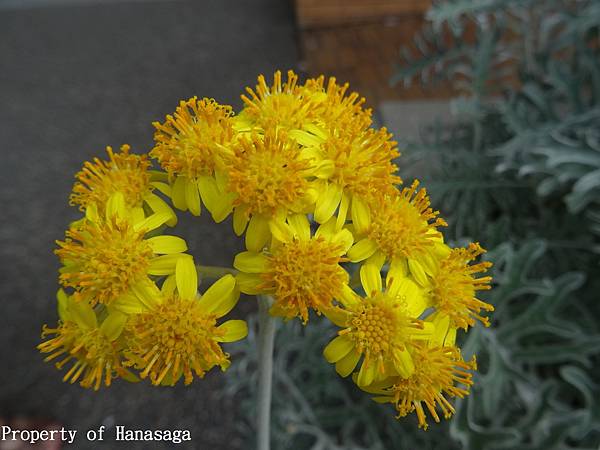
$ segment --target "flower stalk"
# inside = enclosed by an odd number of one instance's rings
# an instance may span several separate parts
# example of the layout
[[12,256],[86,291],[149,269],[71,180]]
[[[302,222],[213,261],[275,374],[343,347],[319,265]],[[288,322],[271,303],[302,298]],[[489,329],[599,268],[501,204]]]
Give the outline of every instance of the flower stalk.
[[257,410],[257,450],[270,450],[270,426],[271,416],[272,380],[273,352],[275,332],[275,318],[269,314],[269,310],[274,300],[270,296],[258,295],[259,315],[258,346],[258,387]]

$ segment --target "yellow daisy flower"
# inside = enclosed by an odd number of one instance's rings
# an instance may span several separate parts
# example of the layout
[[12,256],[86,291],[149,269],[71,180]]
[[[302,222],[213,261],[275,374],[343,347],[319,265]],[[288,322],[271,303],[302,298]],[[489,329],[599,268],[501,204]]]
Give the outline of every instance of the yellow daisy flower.
[[233,223],[235,233],[240,236],[248,226],[246,234],[246,246],[251,251],[260,252],[271,236],[270,225],[276,220],[284,220],[290,212],[306,212],[314,202],[315,191],[308,179],[311,175],[312,167],[310,161],[304,158],[298,145],[292,140],[287,139],[285,132],[268,130],[263,136],[254,133],[241,137],[228,166],[229,191],[235,194]]
[[[350,122],[346,127],[342,126],[324,137],[319,146],[307,147],[304,153],[311,156],[317,168],[316,174],[320,181],[314,216],[317,223],[323,223],[329,220],[338,208],[338,228],[345,223],[350,207],[356,216],[364,212],[366,199],[375,196],[396,194],[396,185],[402,182],[397,174],[397,168],[393,161],[399,155],[396,145],[385,128],[377,130],[371,129],[362,130],[360,126],[353,129],[354,124]],[[300,143],[309,143],[298,137]]]
[[348,282],[348,274],[339,264],[345,260],[343,256],[352,244],[352,234],[347,230],[335,231],[333,222],[319,227],[312,237],[310,223],[305,215],[296,214],[288,217],[287,222],[279,222],[274,228],[274,236],[279,240],[269,251],[263,252],[246,251],[237,255],[233,266],[241,272],[237,276],[241,291],[248,294],[268,294],[274,296],[274,303],[270,310],[272,315],[290,319],[299,316],[306,325],[310,308],[320,314],[322,310],[332,307],[333,300],[341,297]]
[[373,399],[381,403],[393,403],[398,413],[398,418],[406,416],[412,412],[416,412],[420,428],[427,429],[425,408],[436,422],[440,422],[438,407],[446,419],[451,417],[455,410],[447,397],[456,397],[463,398],[469,394],[469,388],[473,384],[471,371],[476,369],[476,362],[474,357],[470,362],[465,362],[456,346],[429,347],[422,344],[415,344],[411,350],[415,370],[409,377],[394,377],[363,388],[365,391],[379,395]]
[[69,362],[74,362],[62,380],[74,383],[79,380],[82,387],[98,390],[103,382],[107,387],[111,385],[113,379],[119,376],[131,379],[132,375],[122,366],[117,340],[122,332],[127,316],[118,312],[112,312],[99,324],[95,313],[89,304],[75,301],[60,289],[58,296],[60,322],[56,328],[43,327],[42,338],[53,337],[38,345],[38,349],[43,353],[50,353],[45,359],[46,362],[61,357],[60,361],[56,363],[56,368],[61,369]]
[[223,204],[230,205],[229,194],[225,193],[226,181],[223,176],[223,159],[231,154],[230,146],[235,137],[231,107],[218,104],[212,99],[198,99],[194,97],[187,101],[181,101],[173,116],[168,114],[164,123],[154,122],[156,130],[154,137],[155,145],[150,154],[168,174],[171,184],[167,192],[171,197],[175,207],[183,211],[188,210],[194,215],[201,215],[201,200],[210,212],[216,222],[220,222],[228,216],[232,209],[223,208]]
[[494,311],[493,306],[476,298],[477,291],[490,289],[491,276],[487,276],[476,278],[474,274],[487,272],[493,263],[485,261],[469,264],[486,251],[477,243],[472,243],[466,248],[460,248],[452,249],[448,255],[440,261],[431,279],[430,292],[431,303],[436,309],[438,313],[437,320],[441,322],[445,317],[450,319],[445,321],[445,327],[458,327],[466,330],[470,326],[474,326],[476,319],[486,326],[490,325],[488,317],[481,317],[481,311]]
[[156,213],[146,218],[129,215],[126,210],[123,194],[117,193],[108,200],[104,217],[98,214],[94,204],[89,207],[86,212],[87,219],[70,228],[66,233],[66,241],[56,241],[60,248],[55,251],[64,265],[60,270],[59,282],[65,287],[70,287],[76,290],[76,297],[93,305],[97,303],[110,304],[137,284],[148,279],[148,275],[167,275],[174,272],[176,260],[188,249],[184,240],[174,236],[162,236],[146,237],[147,233],[152,231],[164,224],[171,217],[167,212]]
[[108,162],[95,157],[93,162],[85,162],[84,167],[76,175],[77,182],[74,184],[70,198],[70,205],[77,206],[83,211],[92,204],[96,204],[97,209],[104,210],[110,197],[120,191],[123,195],[127,208],[141,208],[146,206],[155,213],[163,212],[172,215],[167,224],[173,227],[177,221],[177,217],[168,204],[153,192],[155,187],[162,188],[162,183],[154,179],[150,170],[151,163],[146,155],[129,154],[130,145],[122,145],[119,153],[114,153],[110,146],[106,148],[109,158]]
[[197,295],[198,278],[192,257],[178,259],[175,275],[166,281],[161,292],[153,284],[137,293],[139,301],[130,298],[122,300],[117,307],[131,311],[139,308],[130,318],[126,327],[127,347],[124,353],[127,359],[127,364],[141,371],[140,378],[148,377],[154,385],[166,384],[173,385],[183,376],[186,385],[190,384],[196,376],[202,378],[206,372],[218,364],[223,371],[230,365],[228,354],[224,353],[219,344],[223,342],[233,342],[244,338],[248,332],[246,323],[241,320],[229,320],[217,326],[217,320],[228,313],[236,305],[240,291],[236,288],[234,276],[227,275],[218,280],[201,296]]
[[379,198],[373,197],[372,206],[360,205],[356,210],[353,202],[352,221],[356,233],[362,237],[348,252],[349,259],[354,263],[370,258],[404,265],[418,283],[424,286],[428,285],[427,274],[432,275],[439,255],[446,252],[441,233],[437,230],[437,226],[446,226],[446,222],[438,216],[440,212],[432,210],[425,188],[417,191],[419,182],[415,180],[410,188],[404,188],[397,195]]
[[433,334],[433,324],[417,319],[427,307],[422,289],[405,277],[397,277],[397,268],[391,269],[386,278],[386,286],[383,290],[379,268],[375,264],[367,263],[360,268],[360,279],[366,295],[363,299],[350,289],[346,289],[343,297],[339,299],[344,308],[336,308],[324,313],[336,325],[343,328],[324,350],[324,356],[331,363],[335,363],[337,372],[342,376],[347,376],[354,371],[363,356],[357,380],[359,386],[367,386],[375,381],[384,379],[392,374],[399,374],[405,377],[410,376],[415,369],[409,349],[414,340],[428,339]]

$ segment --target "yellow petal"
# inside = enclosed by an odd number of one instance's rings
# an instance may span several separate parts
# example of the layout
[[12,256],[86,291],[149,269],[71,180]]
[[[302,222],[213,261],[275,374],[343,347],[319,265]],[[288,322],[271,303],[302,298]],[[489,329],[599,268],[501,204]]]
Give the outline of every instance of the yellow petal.
[[132,293],[143,303],[146,308],[151,309],[160,301],[161,296],[160,292],[154,283],[149,279],[145,279],[133,285],[131,288]]
[[318,197],[315,209],[314,217],[316,222],[321,223],[327,222],[333,215],[341,200],[342,195],[342,191],[341,187],[334,183],[328,183],[324,192]]
[[172,195],[172,190],[171,186],[163,182],[155,181],[150,183],[151,186],[155,188],[160,192],[169,197],[173,196]]
[[377,293],[381,292],[382,288],[382,282],[380,273],[379,269],[375,266],[371,264],[364,264],[360,270],[360,275],[361,283],[364,289],[367,296],[372,296]]
[[200,197],[197,185],[195,181],[186,178],[185,187],[185,200],[188,208],[191,213],[195,216],[199,216],[201,212]]
[[186,258],[181,258],[177,261],[175,274],[177,287],[180,297],[184,299],[192,299],[196,297],[198,286],[198,280],[196,268],[192,257],[188,257]]
[[333,307],[322,308],[321,311],[326,318],[328,319],[334,324],[339,327],[346,327],[351,314],[343,309],[336,306],[331,306]]
[[175,236],[165,235],[161,235],[163,236],[158,236],[147,239],[146,241],[151,247],[154,253],[161,254],[167,254],[182,253],[187,250],[187,245],[184,239]]
[[70,303],[68,310],[69,316],[82,328],[89,329],[93,329],[97,327],[97,321],[95,312],[92,308],[87,302],[83,301],[74,301]]
[[116,340],[120,335],[123,330],[128,317],[127,315],[121,312],[117,311],[112,311],[105,319],[101,325],[100,329],[104,335],[112,341]]
[[314,172],[314,176],[320,179],[329,179],[335,172],[336,165],[334,161],[329,159],[325,159],[318,162],[316,165]]
[[356,382],[359,387],[367,386],[373,382],[375,378],[377,372],[376,365],[373,361],[369,361],[369,363],[363,360]]
[[110,306],[111,310],[119,311],[125,314],[131,315],[132,314],[138,314],[147,311],[147,307],[142,303],[138,297],[132,294],[126,294],[113,301]]
[[262,280],[259,275],[241,272],[236,275],[236,281],[237,285],[241,292],[251,295],[256,295],[264,292],[258,287],[262,284]]
[[366,262],[366,263],[371,264],[378,268],[380,271],[385,263],[386,257],[382,252],[376,252],[368,258]]
[[342,196],[338,213],[336,220],[336,229],[341,230],[345,224],[347,219],[348,211],[350,203],[350,196],[344,192]]
[[361,356],[362,355],[353,349],[343,358],[337,362],[335,367],[338,374],[343,377],[346,377],[352,373],[356,367]]
[[447,335],[450,328],[450,319],[448,315],[438,313],[433,315],[430,319],[434,326],[434,331],[431,340],[432,345],[438,346],[442,346],[445,340]]
[[143,231],[148,232],[153,230],[161,226],[171,219],[171,216],[167,213],[161,212],[153,214],[142,221],[135,223],[134,227],[133,227],[135,231]]
[[109,220],[114,217],[124,218],[126,214],[126,209],[124,195],[120,192],[115,192],[108,200],[106,206],[106,219]]
[[171,215],[171,219],[168,220],[166,224],[173,228],[177,223],[177,216],[173,210],[163,199],[156,195],[152,194],[147,194],[149,195],[144,196],[144,200],[148,205],[153,212],[165,212]]
[[306,241],[310,240],[311,230],[309,221],[306,215],[302,214],[293,214],[288,217],[288,222],[292,229],[294,234],[302,241]]
[[394,291],[394,281],[404,279],[408,274],[408,269],[407,264],[405,259],[396,258],[392,260],[386,278],[386,285],[387,289],[391,292],[393,296],[397,295],[397,291]]
[[394,367],[403,378],[407,378],[413,374],[415,369],[413,360],[409,352],[405,349],[401,351],[395,350],[393,359]]
[[161,287],[161,292],[164,296],[169,297],[173,295],[175,291],[176,287],[176,278],[174,275],[175,271],[173,269],[173,274],[168,276],[164,281]]
[[228,313],[235,305],[239,297],[239,292],[236,292],[236,280],[231,274],[227,274],[215,282],[202,296],[200,303],[206,312],[215,313],[218,318]]
[[261,273],[266,271],[268,263],[268,258],[261,253],[246,251],[247,252],[242,252],[237,255],[234,260],[234,266],[237,270],[248,273]]
[[242,320],[229,320],[218,327],[217,329],[224,332],[225,334],[214,339],[219,342],[231,342],[238,341],[246,337],[248,333],[248,328],[246,322]]
[[59,319],[63,321],[69,320],[69,314],[68,310],[70,301],[69,302],[69,298],[63,289],[59,289],[57,292],[57,307]]
[[377,248],[377,244],[373,241],[367,238],[364,238],[356,243],[348,250],[347,255],[351,262],[359,262],[368,258],[376,252]]
[[421,286],[425,287],[429,285],[428,279],[424,269],[420,262],[414,259],[408,259],[408,267],[410,272],[414,278]]
[[156,257],[150,260],[150,264],[147,273],[151,275],[161,276],[174,274],[177,261],[181,258],[189,257],[189,255],[177,253],[174,254],[169,254]]
[[332,241],[341,245],[342,249],[342,255],[347,253],[350,248],[352,247],[353,243],[353,235],[349,230],[343,229],[337,233],[333,236]]
[[270,231],[274,238],[282,242],[290,242],[293,240],[294,232],[292,228],[283,220],[273,219],[268,222]]
[[444,346],[454,346],[456,342],[457,331],[457,327],[449,327],[449,328],[443,343]]
[[186,182],[187,178],[182,176],[178,176],[175,180],[171,190],[171,198],[174,206],[178,209],[183,211],[187,211],[186,192]]
[[351,213],[352,221],[358,234],[363,234],[369,229],[371,221],[371,217],[370,210],[366,203],[360,199],[356,196],[353,196],[352,200],[352,204]]
[[345,306],[348,307],[358,304],[362,299],[352,290],[350,286],[344,285],[342,289],[341,295],[335,299],[339,301]]
[[234,231],[237,236],[241,236],[244,232],[249,221],[249,217],[246,212],[247,212],[247,208],[241,207],[236,207],[234,211],[233,219],[233,223]]
[[350,339],[344,336],[337,336],[326,346],[323,352],[324,356],[328,362],[335,363],[340,360],[348,354],[354,347],[354,342]]
[[247,249],[251,251],[258,252],[262,250],[270,237],[269,222],[263,216],[257,215],[253,215],[249,223],[245,239]]
[[296,129],[294,130],[290,130],[288,134],[289,138],[293,139],[299,144],[306,147],[310,147],[319,146],[323,141],[321,138],[305,131]]
[[99,219],[99,213],[98,215],[97,205],[94,203],[90,203],[86,208],[85,214],[86,218],[87,219],[91,221],[91,222],[98,223]]

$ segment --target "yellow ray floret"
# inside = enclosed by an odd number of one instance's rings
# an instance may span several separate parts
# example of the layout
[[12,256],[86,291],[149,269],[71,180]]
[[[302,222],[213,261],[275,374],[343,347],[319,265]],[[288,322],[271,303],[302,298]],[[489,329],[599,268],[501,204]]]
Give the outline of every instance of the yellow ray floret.
[[106,215],[88,214],[88,219],[78,223],[67,231],[65,241],[56,241],[60,248],[55,251],[63,264],[60,273],[59,281],[65,287],[75,288],[77,297],[94,305],[98,303],[109,304],[127,292],[138,283],[144,281],[150,275],[168,275],[174,271],[177,258],[188,249],[184,239],[173,236],[157,236],[146,239],[146,234],[165,223],[171,217],[165,213],[158,213],[146,218],[127,215],[122,195],[118,194],[109,200],[106,210]]
[[476,243],[472,243],[466,248],[452,249],[448,256],[441,260],[437,270],[431,281],[431,294],[432,303],[442,316],[450,316],[450,326],[466,329],[475,324],[475,320],[482,322],[485,326],[489,326],[489,318],[481,316],[481,311],[494,311],[493,306],[476,298],[477,291],[490,289],[491,276],[487,276],[476,278],[474,274],[485,273],[492,266],[491,262],[485,261],[474,264],[469,263],[486,251]]
[[42,338],[53,336],[37,346],[42,353],[50,353],[44,360],[49,361],[61,358],[55,365],[59,370],[69,363],[73,363],[62,380],[72,383],[79,381],[82,387],[98,390],[103,383],[107,387],[111,385],[113,379],[119,376],[132,377],[122,365],[117,340],[124,326],[126,316],[117,312],[108,315],[100,326],[92,308],[87,304],[73,301],[72,297],[68,297],[62,290],[58,293],[59,300],[60,322],[56,328],[43,327]]
[[331,306],[334,299],[341,297],[348,280],[347,272],[339,265],[345,260],[343,256],[352,243],[352,234],[346,230],[335,231],[333,224],[319,227],[314,236],[311,236],[310,223],[305,215],[297,214],[289,217],[287,222],[276,223],[273,233],[280,241],[267,252],[253,252],[249,251],[238,254],[233,265],[239,270],[238,279],[241,291],[250,294],[271,294],[274,298],[274,303],[270,310],[270,314],[288,319],[300,317],[306,325],[310,308],[318,313]]
[[382,403],[390,402],[395,405],[399,418],[415,412],[417,416],[420,428],[427,429],[426,410],[436,422],[441,422],[437,408],[447,420],[456,411],[447,398],[457,397],[462,398],[469,394],[469,388],[473,384],[471,371],[476,369],[475,357],[469,362],[464,361],[458,348],[453,346],[429,348],[421,344],[417,344],[412,349],[412,353],[415,369],[412,375],[408,378],[396,377],[369,386],[364,389],[379,396],[374,399]]
[[338,335],[323,351],[328,362],[335,363],[337,372],[343,376],[347,376],[353,372],[362,356],[364,357],[359,371],[357,381],[360,386],[366,386],[377,380],[381,380],[393,374],[408,376],[415,370],[409,349],[414,340],[428,339],[433,334],[433,325],[416,318],[426,309],[422,291],[416,284],[407,279],[397,282],[390,279],[386,280],[387,288],[383,290],[379,270],[374,264],[366,264],[361,267],[361,282],[366,293],[366,298],[359,297],[349,289],[341,302],[344,308],[337,308],[325,313],[337,326],[343,328]]
[[239,290],[236,289],[235,280],[230,274],[215,282],[199,299],[196,293],[197,285],[197,275],[191,258],[183,258],[178,261],[175,277],[178,292],[147,293],[143,300],[145,307],[140,313],[132,315],[126,326],[127,347],[124,353],[127,359],[127,364],[140,370],[140,378],[149,378],[153,385],[167,384],[174,385],[182,376],[186,385],[191,383],[195,376],[202,378],[206,372],[217,364],[224,371],[230,364],[227,354],[222,351],[219,343],[236,341],[244,338],[247,334],[247,324],[240,320],[231,320],[217,326],[217,320],[229,312],[235,305],[239,297]]

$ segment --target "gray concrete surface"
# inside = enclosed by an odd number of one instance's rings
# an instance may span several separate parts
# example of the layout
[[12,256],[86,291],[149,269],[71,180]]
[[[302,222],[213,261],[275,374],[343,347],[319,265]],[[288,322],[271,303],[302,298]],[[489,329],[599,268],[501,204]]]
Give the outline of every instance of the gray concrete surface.
[[[148,151],[152,141],[152,122],[172,111],[179,100],[196,94],[239,105],[238,96],[244,86],[253,83],[258,73],[293,67],[296,59],[290,1],[283,0],[205,0],[194,2],[103,3],[98,5],[0,9],[0,261],[0,417],[28,416],[53,419],[82,432],[95,426],[121,424],[134,428],[190,428],[193,436],[193,449],[248,449],[253,445],[241,441],[234,429],[236,406],[219,401],[220,374],[215,372],[190,387],[160,388],[122,383],[96,393],[62,383],[60,373],[44,362],[35,349],[42,324],[56,321],[55,296],[58,263],[53,253],[55,239],[62,238],[65,226],[78,212],[66,204],[74,174],[85,160],[104,153],[104,146],[130,143],[135,151]],[[197,260],[226,265],[242,246],[225,225],[215,226],[205,217],[198,222],[186,220],[177,231],[186,238]],[[109,439],[102,445],[87,442],[80,436],[72,449],[121,448]],[[139,443],[122,448],[164,448],[160,445]]]

